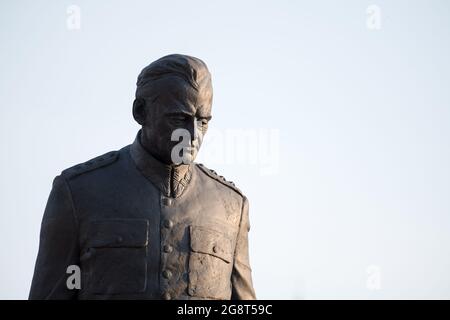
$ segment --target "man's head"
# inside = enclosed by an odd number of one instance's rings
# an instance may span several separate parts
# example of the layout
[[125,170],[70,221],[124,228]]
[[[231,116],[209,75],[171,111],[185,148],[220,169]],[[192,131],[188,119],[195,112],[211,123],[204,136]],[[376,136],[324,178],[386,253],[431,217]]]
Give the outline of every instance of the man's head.
[[176,146],[181,144],[179,140],[181,134],[183,139],[183,162],[189,162],[194,160],[198,152],[204,135],[207,129],[208,122],[211,118],[212,92],[211,76],[205,63],[198,58],[177,54],[172,54],[158,59],[142,70],[137,80],[136,98],[133,105],[133,115],[136,121],[142,126],[141,143],[151,154],[161,161],[167,164],[179,163],[174,157],[173,150],[177,150]]

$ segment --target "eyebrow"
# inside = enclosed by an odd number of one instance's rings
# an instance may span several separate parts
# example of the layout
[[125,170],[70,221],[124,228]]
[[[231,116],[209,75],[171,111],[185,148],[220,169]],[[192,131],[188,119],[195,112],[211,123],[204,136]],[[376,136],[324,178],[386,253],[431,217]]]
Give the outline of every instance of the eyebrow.
[[[175,112],[171,112],[167,113],[168,116],[179,115],[183,115],[192,117],[195,116],[194,114],[189,112],[183,111],[177,111]],[[211,120],[212,116],[205,116],[201,117],[197,117],[201,119]]]
[[173,115],[179,115],[194,116],[194,114],[186,111],[178,111],[174,112],[170,112],[166,114],[170,116]]

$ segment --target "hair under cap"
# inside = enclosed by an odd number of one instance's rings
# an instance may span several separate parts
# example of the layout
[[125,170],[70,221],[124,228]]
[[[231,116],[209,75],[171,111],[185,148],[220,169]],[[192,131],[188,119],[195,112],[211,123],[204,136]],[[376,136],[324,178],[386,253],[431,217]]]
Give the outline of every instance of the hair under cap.
[[[163,57],[153,62],[142,70],[137,79],[136,98],[150,96],[157,94],[152,87],[158,87],[157,82],[172,77],[180,79],[186,82],[195,90],[200,93],[201,91],[208,91],[212,95],[211,75],[205,63],[201,60],[192,56],[177,54],[172,54]],[[204,94],[207,92],[202,92]]]

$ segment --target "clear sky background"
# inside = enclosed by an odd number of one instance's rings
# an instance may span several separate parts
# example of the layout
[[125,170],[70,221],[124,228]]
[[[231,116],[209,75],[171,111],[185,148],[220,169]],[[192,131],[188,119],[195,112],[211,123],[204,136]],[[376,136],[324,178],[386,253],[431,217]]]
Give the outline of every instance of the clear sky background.
[[[142,68],[159,57],[172,53],[184,53],[204,59],[212,73],[214,90],[213,120],[199,160],[237,184],[250,199],[250,245],[254,284],[258,299],[375,298],[450,298],[450,3],[446,1],[209,1],[10,1],[0,0],[0,299],[27,299],[37,251],[40,223],[53,178],[66,168],[132,142],[138,128],[131,115],[136,77]],[[246,140],[236,144],[233,135],[240,132],[246,134]],[[79,26],[76,9],[80,11]]]

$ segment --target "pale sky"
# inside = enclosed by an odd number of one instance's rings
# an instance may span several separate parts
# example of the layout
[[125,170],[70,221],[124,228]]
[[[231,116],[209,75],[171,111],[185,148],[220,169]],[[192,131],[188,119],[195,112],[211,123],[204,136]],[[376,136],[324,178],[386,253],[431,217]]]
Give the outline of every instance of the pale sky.
[[[141,69],[159,57],[172,53],[189,54],[205,60],[212,74],[214,90],[213,117],[199,160],[237,184],[250,200],[250,248],[255,290],[259,299],[330,299],[450,298],[450,22],[450,3],[446,1],[206,1],[21,1],[0,1],[0,299],[27,299],[38,246],[39,227],[53,178],[66,168],[131,143],[138,129],[131,114],[136,78]],[[233,136],[245,132],[246,140],[236,145]],[[72,9],[80,10],[79,26]]]

